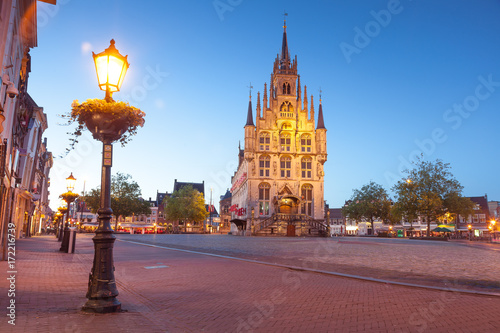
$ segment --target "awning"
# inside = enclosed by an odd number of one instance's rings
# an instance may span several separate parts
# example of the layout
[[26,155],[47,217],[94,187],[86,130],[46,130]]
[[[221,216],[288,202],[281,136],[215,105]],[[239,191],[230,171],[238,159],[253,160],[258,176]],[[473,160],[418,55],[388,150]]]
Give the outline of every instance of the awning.
[[235,224],[236,226],[241,227],[239,226],[243,227],[246,227],[247,222],[246,220],[238,219],[234,219],[230,220],[230,222]]

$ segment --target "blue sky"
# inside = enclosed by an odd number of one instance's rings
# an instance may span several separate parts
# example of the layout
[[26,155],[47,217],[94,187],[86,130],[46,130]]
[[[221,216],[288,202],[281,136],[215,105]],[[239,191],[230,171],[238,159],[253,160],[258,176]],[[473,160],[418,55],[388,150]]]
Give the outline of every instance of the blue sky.
[[[308,85],[308,95],[314,94],[316,106],[321,88],[328,143],[328,160],[325,165],[325,198],[331,207],[340,207],[352,194],[352,190],[373,180],[389,190],[415,156],[423,153],[426,160],[441,159],[451,165],[452,172],[464,187],[464,196],[488,196],[488,200],[500,200],[498,138],[500,103],[500,1],[423,0],[377,1],[262,1],[258,0],[182,1],[86,1],[60,0],[56,7],[39,3],[38,47],[32,50],[32,67],[28,91],[49,116],[48,149],[59,157],[69,145],[68,129],[58,115],[69,111],[73,99],[104,98],[104,93],[98,89],[91,53],[104,51],[113,37],[120,52],[128,56],[130,67],[120,92],[114,94],[114,99],[127,101],[146,112],[146,124],[126,147],[114,144],[113,172],[128,173],[140,184],[144,198],[155,197],[157,192],[172,191],[174,180],[199,182],[205,181],[207,195],[212,187],[214,200],[231,187],[230,178],[236,167],[239,141],[243,142],[250,81],[253,86],[253,106],[258,93],[269,80],[274,60],[281,47],[283,14],[286,9],[290,53],[297,56],[302,85]],[[88,190],[100,185],[101,145],[87,134],[72,153],[64,158],[57,158],[51,174],[51,208],[58,208],[57,196],[65,190],[64,180],[72,171],[77,180],[76,191]]]

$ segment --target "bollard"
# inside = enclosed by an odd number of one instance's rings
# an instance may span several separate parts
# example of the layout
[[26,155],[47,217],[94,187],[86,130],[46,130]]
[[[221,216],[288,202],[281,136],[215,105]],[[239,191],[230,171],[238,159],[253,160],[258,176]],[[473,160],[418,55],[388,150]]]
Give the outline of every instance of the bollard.
[[69,230],[69,241],[67,253],[74,253],[76,240],[76,228],[74,227],[70,227]]

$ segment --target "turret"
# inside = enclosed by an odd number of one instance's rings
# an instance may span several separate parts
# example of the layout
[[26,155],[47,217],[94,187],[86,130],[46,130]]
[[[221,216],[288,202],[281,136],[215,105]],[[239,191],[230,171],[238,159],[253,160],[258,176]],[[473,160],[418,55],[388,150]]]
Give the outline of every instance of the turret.
[[253,120],[252,104],[251,99],[251,94],[249,97],[248,111],[247,114],[247,121],[245,127],[244,126],[245,132],[245,145],[244,149],[245,153],[245,158],[247,158],[247,153],[249,153],[254,152],[255,148],[255,139],[254,141],[256,127],[255,126]]
[[320,97],[320,102],[318,115],[318,119],[316,131],[316,149],[318,156],[318,161],[322,164],[326,163],[327,157],[326,134],[327,130],[324,124],[321,94]]

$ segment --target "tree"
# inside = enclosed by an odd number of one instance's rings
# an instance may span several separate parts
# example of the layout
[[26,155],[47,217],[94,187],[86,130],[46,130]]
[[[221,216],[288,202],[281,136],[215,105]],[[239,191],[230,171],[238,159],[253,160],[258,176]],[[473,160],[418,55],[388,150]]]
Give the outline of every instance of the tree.
[[453,217],[453,221],[458,222],[458,216],[460,215],[466,218],[470,215],[474,214],[475,203],[471,200],[469,198],[463,197],[458,193],[452,192],[445,196],[444,200],[444,204],[448,213]]
[[445,198],[453,196],[459,196],[463,188],[457,180],[452,175],[449,164],[438,159],[434,162],[429,162],[420,159],[414,163],[415,167],[411,170],[406,170],[407,176],[394,185],[392,189],[395,193],[397,201],[397,205],[401,211],[405,212],[406,216],[413,217],[421,215],[426,218],[427,228],[427,237],[430,233],[430,225],[431,221],[436,221],[440,217],[446,213],[447,209],[445,202]]
[[358,221],[364,218],[370,222],[373,229],[373,223],[376,218],[379,218],[386,222],[390,219],[391,200],[389,198],[386,191],[382,186],[372,181],[365,185],[360,189],[354,189],[353,194],[347,205],[342,208],[343,215],[354,220]]
[[196,190],[191,185],[187,185],[174,192],[170,197],[166,196],[163,202],[165,209],[164,211],[166,219],[172,221],[183,221],[186,232],[186,225],[188,221],[196,223],[205,220],[208,214],[205,208],[204,195]]
[[[139,185],[134,181],[133,181],[131,176],[119,172],[111,178],[111,208],[116,219],[115,224],[115,230],[117,230],[118,219],[120,216],[124,217],[133,215],[150,214],[151,210],[149,204],[141,198],[141,191]],[[87,207],[94,213],[96,213],[100,207],[100,188],[96,188],[91,190],[89,194],[84,197]]]
[[100,207],[100,190],[101,189],[97,188],[95,189],[91,189],[89,193],[83,196],[83,201],[84,201],[86,205],[93,214],[96,214],[98,210]]
[[410,222],[410,227],[413,231],[413,221],[418,218],[417,204],[418,202],[417,198],[417,194],[415,190],[415,185],[413,181],[409,178],[404,181],[400,183],[398,189],[397,194],[398,200],[394,204],[392,208],[392,214],[399,217],[399,221],[406,217],[406,220]]

